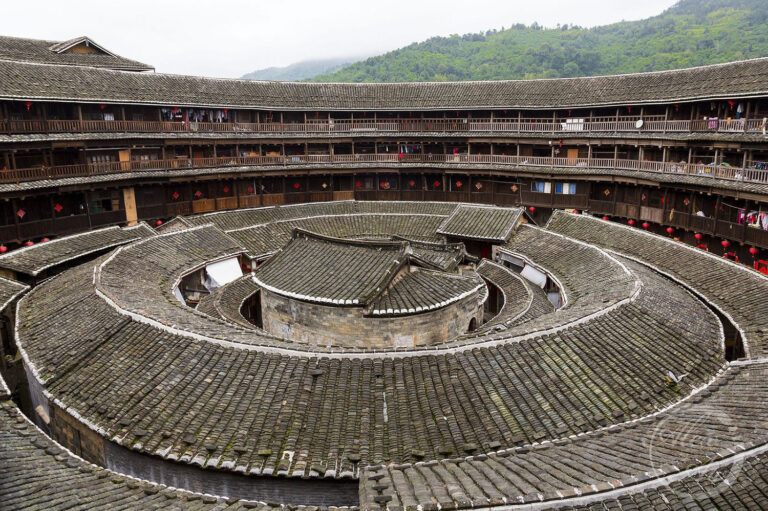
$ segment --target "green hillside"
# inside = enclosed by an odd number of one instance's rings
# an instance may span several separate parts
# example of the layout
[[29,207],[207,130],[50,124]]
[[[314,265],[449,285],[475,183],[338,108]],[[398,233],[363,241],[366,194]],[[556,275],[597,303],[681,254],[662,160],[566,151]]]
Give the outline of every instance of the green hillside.
[[311,81],[370,82],[526,79],[600,75],[681,68],[757,57],[768,56],[768,0],[683,0],[660,15],[640,21],[624,22],[588,29],[568,26],[547,30],[535,24],[531,26],[518,25],[511,28],[461,36],[437,37],[350,65],[332,73],[315,77]]

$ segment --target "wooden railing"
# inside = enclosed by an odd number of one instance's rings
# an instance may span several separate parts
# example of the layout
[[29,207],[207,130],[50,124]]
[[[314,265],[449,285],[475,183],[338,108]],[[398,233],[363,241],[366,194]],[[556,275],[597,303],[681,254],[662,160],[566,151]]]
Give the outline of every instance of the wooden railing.
[[431,164],[486,165],[532,168],[576,168],[584,170],[613,170],[686,175],[753,183],[768,183],[768,170],[746,169],[722,165],[710,165],[596,158],[573,158],[517,156],[478,154],[388,154],[381,154],[262,156],[246,157],[188,158],[160,160],[139,160],[123,162],[95,163],[16,169],[0,169],[0,183],[13,183],[25,181],[135,172],[161,171],[188,168],[212,168],[258,166],[280,166],[287,167],[304,165],[335,164],[351,165],[362,164]]
[[197,122],[134,121],[122,120],[107,121],[91,120],[10,120],[0,123],[0,133],[11,134],[44,133],[216,133],[310,134],[398,132],[410,133],[451,132],[546,133],[550,134],[624,132],[660,132],[665,133],[708,132],[766,134],[767,127],[762,119],[680,120],[665,120],[663,116],[646,116],[642,117],[624,116],[620,117],[578,118],[510,118],[455,119],[435,118],[431,119],[329,120],[325,119],[304,122],[232,123]]

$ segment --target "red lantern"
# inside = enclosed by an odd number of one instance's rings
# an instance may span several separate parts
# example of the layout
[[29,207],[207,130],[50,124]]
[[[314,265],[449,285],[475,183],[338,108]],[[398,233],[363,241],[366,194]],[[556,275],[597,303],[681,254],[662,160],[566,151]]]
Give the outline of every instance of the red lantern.
[[31,107],[33,104],[33,102],[29,101],[28,101],[23,104],[25,105],[28,112],[29,112]]
[[178,192],[174,192],[172,195],[172,198],[175,200],[177,200],[180,196]]
[[532,206],[528,208],[531,213],[534,213],[536,208]]
[[651,225],[647,222],[644,222],[642,225],[643,228],[647,230],[650,226]]
[[628,221],[628,225],[630,226],[634,226],[635,225],[635,221],[631,219]]
[[34,242],[30,241],[28,241],[24,243],[25,248],[26,247],[33,246],[34,244]]
[[8,248],[4,245],[0,245],[0,254],[3,254],[7,252],[8,250]]
[[730,241],[726,240],[721,241],[721,243],[724,249],[725,247],[726,249],[731,245]]
[[755,247],[750,247],[749,251],[752,256],[754,257],[758,255],[759,251],[760,250]]
[[362,187],[362,183],[359,181],[356,182],[356,187],[358,188]]
[[696,233],[694,236],[694,237],[697,241],[701,241],[703,239],[703,235],[699,233]]
[[610,219],[608,216],[604,216],[603,215],[602,220],[607,221],[611,220]]
[[200,198],[202,195],[201,190],[200,192],[199,190],[195,192],[195,197]]
[[674,232],[674,228],[670,227],[669,226],[666,230],[667,233],[671,236]]
[[296,184],[295,182],[293,186],[295,190],[300,188],[300,185],[297,181]]
[[224,194],[225,193],[229,193],[229,188],[225,186],[223,189]]
[[578,214],[576,215],[580,214],[579,210],[575,210],[574,209],[573,214]]
[[107,106],[106,104],[100,104],[100,108],[101,110],[105,110]]
[[50,239],[46,237],[45,237],[39,241],[42,243],[50,241]]
[[63,206],[61,204],[57,203],[56,205],[55,203],[54,210],[58,213],[59,213],[63,210]]
[[249,192],[247,193],[253,193],[254,190],[253,187],[248,187],[247,191]]
[[414,180],[410,180],[409,182],[409,186],[412,187],[416,186],[415,185],[415,181]]
[[164,223],[160,220],[157,220],[155,223],[155,225],[159,227],[160,226]]
[[435,188],[439,188],[441,183],[439,182],[441,181],[436,180],[433,184]]
[[458,182],[457,180],[455,184],[457,188],[461,188],[463,184],[462,181],[459,180]]

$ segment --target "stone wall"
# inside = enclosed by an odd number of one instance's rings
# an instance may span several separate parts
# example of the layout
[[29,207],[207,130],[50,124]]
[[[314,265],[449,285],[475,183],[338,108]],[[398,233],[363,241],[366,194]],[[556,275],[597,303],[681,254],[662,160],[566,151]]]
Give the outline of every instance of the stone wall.
[[441,309],[407,316],[381,318],[365,317],[363,307],[328,306],[292,299],[263,289],[261,305],[264,330],[274,335],[306,345],[318,345],[386,349],[437,345],[451,340],[468,331],[471,319],[475,317],[477,326],[482,324],[483,312],[482,293],[479,292]]
[[51,402],[49,406],[50,412],[50,429],[54,440],[75,454],[84,459],[100,466],[105,466],[104,439],[98,434],[74,418],[67,412]]

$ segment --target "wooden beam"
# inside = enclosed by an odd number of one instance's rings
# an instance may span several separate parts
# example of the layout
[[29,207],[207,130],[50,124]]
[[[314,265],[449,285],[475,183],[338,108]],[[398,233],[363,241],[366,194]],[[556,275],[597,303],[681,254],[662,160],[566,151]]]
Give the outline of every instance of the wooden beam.
[[126,217],[126,221],[128,226],[132,226],[136,225],[138,221],[136,201],[135,198],[135,192],[133,187],[123,188],[123,199],[125,210]]

